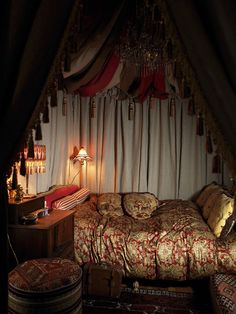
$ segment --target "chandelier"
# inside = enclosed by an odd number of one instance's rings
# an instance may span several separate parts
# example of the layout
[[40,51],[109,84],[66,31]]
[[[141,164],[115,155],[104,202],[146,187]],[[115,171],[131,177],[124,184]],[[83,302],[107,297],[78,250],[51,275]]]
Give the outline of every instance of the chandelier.
[[119,42],[118,51],[122,61],[129,64],[134,64],[142,71],[155,71],[158,67],[173,63],[172,44],[171,39],[166,36],[165,25],[163,17],[156,2],[153,0],[136,0],[135,5],[135,12],[132,12],[130,17],[122,32]]

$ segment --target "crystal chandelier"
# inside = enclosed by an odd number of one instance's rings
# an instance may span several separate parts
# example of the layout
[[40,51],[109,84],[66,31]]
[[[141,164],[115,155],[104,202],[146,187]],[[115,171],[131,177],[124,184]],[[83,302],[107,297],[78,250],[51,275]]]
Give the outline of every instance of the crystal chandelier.
[[172,44],[170,38],[167,38],[165,30],[165,25],[163,17],[155,1],[147,0],[136,0],[135,7],[135,12],[132,12],[132,16],[128,20],[127,24],[124,29],[120,38],[119,43],[118,52],[123,62],[134,64],[142,71],[147,71],[151,72],[155,71],[158,67],[166,65],[173,62],[172,49]]

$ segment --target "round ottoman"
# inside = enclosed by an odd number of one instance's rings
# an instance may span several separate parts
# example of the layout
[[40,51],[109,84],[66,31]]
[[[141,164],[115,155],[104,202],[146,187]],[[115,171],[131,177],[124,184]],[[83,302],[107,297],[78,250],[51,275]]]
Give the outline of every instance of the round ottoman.
[[26,261],[14,268],[9,274],[9,313],[17,313],[22,314],[47,313],[45,314],[56,313],[64,314],[71,313],[82,313],[82,302],[81,298],[82,280],[82,271],[78,264],[68,259],[56,258],[43,258]]
[[227,314],[235,314],[236,312],[236,275],[232,274],[223,274],[219,273],[210,277],[210,288],[214,313],[218,314],[222,313]]

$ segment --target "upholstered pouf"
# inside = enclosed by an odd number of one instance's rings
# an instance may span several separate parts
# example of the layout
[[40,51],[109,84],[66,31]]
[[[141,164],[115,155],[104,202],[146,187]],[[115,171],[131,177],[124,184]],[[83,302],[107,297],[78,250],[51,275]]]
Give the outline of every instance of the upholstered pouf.
[[82,270],[76,263],[68,259],[56,258],[45,258],[41,259],[29,260],[19,265],[9,273],[9,313],[25,314],[29,313],[34,314],[44,313],[49,314],[53,313],[68,314],[82,313],[82,302],[81,298],[82,280]]
[[235,314],[236,312],[236,275],[230,274],[217,274],[210,277],[210,288],[212,299],[212,303],[214,311],[214,313],[221,314]]

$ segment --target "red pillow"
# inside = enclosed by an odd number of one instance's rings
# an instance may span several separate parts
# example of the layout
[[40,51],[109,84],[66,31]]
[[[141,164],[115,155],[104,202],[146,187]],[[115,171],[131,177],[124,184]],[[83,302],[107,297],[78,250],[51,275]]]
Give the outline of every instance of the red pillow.
[[65,186],[59,187],[54,190],[50,193],[45,196],[45,199],[46,205],[49,208],[53,207],[52,206],[52,202],[53,202],[61,198],[71,194],[79,190],[79,187],[76,185],[69,185]]

